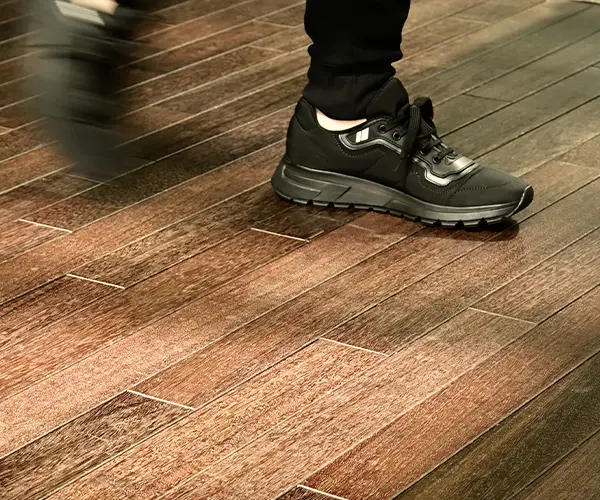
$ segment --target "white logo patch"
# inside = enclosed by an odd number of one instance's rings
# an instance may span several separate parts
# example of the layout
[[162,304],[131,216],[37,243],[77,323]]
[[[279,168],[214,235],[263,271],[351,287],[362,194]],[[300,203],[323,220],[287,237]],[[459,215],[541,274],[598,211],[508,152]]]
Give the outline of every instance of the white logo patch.
[[358,132],[356,136],[356,143],[359,143],[364,142],[369,139],[369,127]]

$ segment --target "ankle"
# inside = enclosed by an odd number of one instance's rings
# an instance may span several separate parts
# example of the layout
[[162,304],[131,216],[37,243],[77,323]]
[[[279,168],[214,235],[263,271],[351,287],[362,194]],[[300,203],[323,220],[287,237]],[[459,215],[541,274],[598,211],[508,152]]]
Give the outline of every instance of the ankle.
[[114,14],[119,5],[116,1],[112,0],[71,0],[72,4],[87,8],[112,15]]
[[347,130],[367,122],[367,119],[351,120],[337,120],[330,118],[321,112],[322,111],[317,110],[317,120],[320,126],[325,129],[329,131],[342,131]]

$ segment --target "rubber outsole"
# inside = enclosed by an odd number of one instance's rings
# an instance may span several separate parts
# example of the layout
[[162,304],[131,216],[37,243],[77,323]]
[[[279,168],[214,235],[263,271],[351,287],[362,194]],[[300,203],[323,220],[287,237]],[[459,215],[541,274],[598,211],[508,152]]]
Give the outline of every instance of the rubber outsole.
[[367,180],[337,173],[317,170],[291,164],[285,157],[280,163],[271,181],[274,190],[281,198],[298,204],[340,208],[352,208],[387,213],[429,226],[440,226],[448,228],[477,228],[499,224],[528,206],[533,199],[534,192],[531,186],[526,187],[520,200],[510,203],[495,205],[472,207],[454,207],[431,204],[389,187]]

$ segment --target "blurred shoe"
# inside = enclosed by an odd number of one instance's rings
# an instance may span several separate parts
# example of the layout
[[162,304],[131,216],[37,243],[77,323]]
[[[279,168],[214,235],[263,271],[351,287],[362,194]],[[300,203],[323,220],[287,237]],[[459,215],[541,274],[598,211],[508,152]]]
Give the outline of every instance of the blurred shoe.
[[31,91],[38,96],[36,113],[43,118],[50,137],[57,142],[59,148],[73,163],[73,172],[84,177],[101,182],[107,181],[121,174],[128,161],[121,148],[117,148],[121,141],[116,131],[115,121],[120,111],[114,94],[119,86],[117,68],[125,62],[129,40],[135,27],[142,16],[141,11],[119,5],[113,16],[61,0],[36,0],[32,16],[33,32],[31,45],[36,51],[28,60],[31,76]]
[[337,132],[327,131],[319,125],[315,108],[305,100],[300,100],[290,126],[287,139],[287,151],[272,179],[273,189],[283,198],[297,203],[374,210],[421,221],[428,225],[441,225],[445,227],[476,227],[482,224],[496,224],[522,210],[530,204],[533,198],[533,188],[522,180],[503,172],[487,168],[455,151],[441,140],[433,123],[433,107],[430,99],[420,98],[410,105],[407,92],[398,79],[391,79],[369,106],[367,122],[348,130]]

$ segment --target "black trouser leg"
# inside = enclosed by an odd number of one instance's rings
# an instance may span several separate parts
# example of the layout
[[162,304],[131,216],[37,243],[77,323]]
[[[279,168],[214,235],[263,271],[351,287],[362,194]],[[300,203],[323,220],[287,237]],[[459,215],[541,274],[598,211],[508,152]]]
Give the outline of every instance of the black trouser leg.
[[401,59],[402,55],[400,48],[403,26],[407,18],[411,0],[307,0],[305,24],[307,33],[314,42],[310,48],[311,64],[309,71],[309,83],[304,92],[305,98],[329,117],[341,120],[350,120],[364,118],[368,104],[379,90],[395,73],[392,63]]

